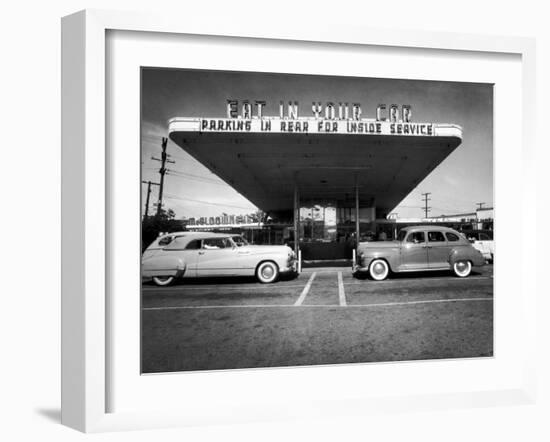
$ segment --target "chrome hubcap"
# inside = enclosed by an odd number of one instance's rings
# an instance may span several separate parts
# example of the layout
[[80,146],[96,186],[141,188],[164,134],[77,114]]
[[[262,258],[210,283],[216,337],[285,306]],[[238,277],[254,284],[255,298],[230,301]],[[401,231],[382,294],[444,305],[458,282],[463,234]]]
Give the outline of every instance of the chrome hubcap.
[[268,266],[263,268],[261,274],[262,272],[262,277],[266,278],[267,279],[271,278],[273,276],[274,272],[272,268]]
[[380,275],[384,273],[385,271],[385,267],[384,265],[380,263],[376,263],[373,268],[374,273],[378,275]]
[[456,264],[457,270],[461,273],[465,272],[468,268],[468,267],[467,263],[463,262],[460,262]]

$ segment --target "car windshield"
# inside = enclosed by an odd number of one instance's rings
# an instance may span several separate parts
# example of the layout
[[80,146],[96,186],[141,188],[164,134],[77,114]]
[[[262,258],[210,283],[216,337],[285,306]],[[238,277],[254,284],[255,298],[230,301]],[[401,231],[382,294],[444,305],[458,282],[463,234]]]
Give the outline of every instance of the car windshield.
[[399,241],[403,241],[405,237],[407,232],[405,230],[401,230],[398,234],[397,239]]
[[233,236],[232,239],[237,246],[239,247],[248,245],[248,242],[242,236],[238,235],[237,236]]

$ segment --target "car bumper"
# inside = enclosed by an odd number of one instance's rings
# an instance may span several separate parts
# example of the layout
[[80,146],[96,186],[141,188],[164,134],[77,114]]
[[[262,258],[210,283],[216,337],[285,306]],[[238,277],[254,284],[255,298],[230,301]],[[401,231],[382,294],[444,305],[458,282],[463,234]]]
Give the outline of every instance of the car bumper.
[[365,267],[360,265],[354,265],[352,269],[352,274],[357,274],[368,273],[368,266]]
[[281,266],[279,269],[279,273],[284,275],[295,274],[298,272],[298,265],[297,261],[295,261],[285,266]]

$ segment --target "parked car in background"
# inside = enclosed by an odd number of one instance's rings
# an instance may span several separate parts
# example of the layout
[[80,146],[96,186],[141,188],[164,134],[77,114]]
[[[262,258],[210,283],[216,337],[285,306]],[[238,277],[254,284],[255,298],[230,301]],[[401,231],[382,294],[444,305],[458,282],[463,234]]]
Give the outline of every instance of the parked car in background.
[[465,237],[472,243],[473,247],[480,251],[486,260],[493,263],[494,257],[494,248],[493,231],[489,230],[466,230],[462,232]]
[[250,245],[242,236],[229,234],[220,234],[204,232],[177,232],[161,236],[148,246],[142,256],[142,276],[151,278],[156,285],[163,286],[169,285],[179,278],[218,276],[256,276],[259,281],[263,283],[275,282],[281,274],[296,272],[296,258],[293,250],[286,246],[274,246]]
[[390,273],[445,270],[452,270],[457,277],[469,277],[473,266],[481,266],[485,264],[485,260],[481,253],[460,233],[452,229],[444,227],[427,225],[403,228],[394,241],[360,242],[357,252],[357,262],[354,269],[355,274],[367,274],[373,279],[378,281],[386,279]]

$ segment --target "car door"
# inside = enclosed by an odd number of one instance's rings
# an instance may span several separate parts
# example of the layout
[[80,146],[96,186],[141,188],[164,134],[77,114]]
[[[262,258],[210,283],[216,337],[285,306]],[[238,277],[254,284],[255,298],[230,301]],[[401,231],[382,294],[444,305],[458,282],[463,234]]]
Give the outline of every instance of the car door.
[[240,273],[239,268],[239,263],[238,248],[234,246],[230,239],[226,237],[203,238],[202,247],[198,252],[197,271],[197,276],[222,276],[237,275]]
[[427,268],[428,264],[428,255],[426,245],[425,233],[422,231],[414,231],[409,233],[405,239],[401,244],[401,270],[421,270]]
[[185,237],[180,237],[175,239],[165,246],[163,247],[163,251],[170,255],[177,255],[185,264],[185,268],[184,277],[196,277],[196,272],[197,264],[201,247],[201,241],[200,239],[188,241]]
[[450,267],[449,260],[450,250],[451,246],[447,242],[443,232],[441,231],[427,231],[428,268],[432,269],[437,268],[442,268],[446,269]]
[[233,242],[236,247],[237,263],[238,266],[241,270],[241,274],[246,275],[250,274],[256,267],[258,263],[258,258],[253,252],[255,246],[249,245],[247,241],[240,235],[236,235],[231,238]]

